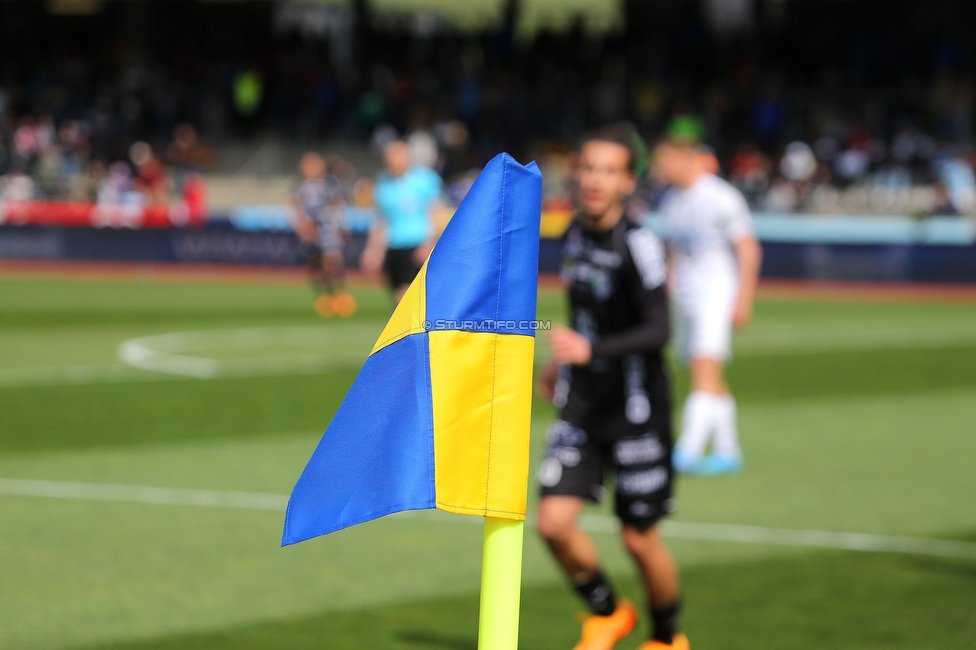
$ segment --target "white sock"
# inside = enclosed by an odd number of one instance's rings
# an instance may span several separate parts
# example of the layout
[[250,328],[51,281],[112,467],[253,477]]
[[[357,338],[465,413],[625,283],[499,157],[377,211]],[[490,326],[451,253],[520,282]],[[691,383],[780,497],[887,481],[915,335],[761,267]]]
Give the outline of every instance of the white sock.
[[716,396],[702,391],[693,391],[687,398],[684,405],[681,435],[677,443],[677,448],[683,456],[693,460],[700,458],[704,452],[714,425],[715,400]]
[[729,394],[714,397],[714,450],[716,454],[726,457],[741,457],[741,451],[738,440],[737,419],[737,409],[735,399]]

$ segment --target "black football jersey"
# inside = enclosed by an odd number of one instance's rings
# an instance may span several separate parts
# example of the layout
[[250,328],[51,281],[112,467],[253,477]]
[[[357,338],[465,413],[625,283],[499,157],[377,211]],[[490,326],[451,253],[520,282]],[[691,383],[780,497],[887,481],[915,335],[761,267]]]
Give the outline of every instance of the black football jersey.
[[568,291],[572,327],[591,341],[593,357],[587,366],[568,366],[561,369],[554,402],[562,411],[562,420],[585,428],[593,419],[624,412],[628,421],[637,425],[649,421],[653,410],[658,410],[657,416],[670,417],[670,387],[662,353],[671,333],[665,281],[667,273],[664,247],[656,235],[624,218],[606,232],[587,231],[577,217],[564,235],[562,249],[562,275]]

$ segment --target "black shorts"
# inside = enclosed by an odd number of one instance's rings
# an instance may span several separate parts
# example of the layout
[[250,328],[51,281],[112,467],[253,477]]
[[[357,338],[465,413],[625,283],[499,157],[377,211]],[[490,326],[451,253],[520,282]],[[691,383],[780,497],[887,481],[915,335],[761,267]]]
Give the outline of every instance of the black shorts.
[[383,267],[389,279],[392,288],[396,289],[402,286],[411,284],[416,277],[420,270],[420,266],[415,263],[414,258],[416,248],[402,249],[397,249],[391,248],[387,250]]
[[634,425],[621,413],[595,420],[586,430],[562,420],[555,421],[547,434],[549,443],[546,457],[537,472],[542,496],[571,496],[598,503],[604,494],[605,471],[610,467],[615,473],[615,513],[623,523],[642,531],[651,527],[676,508],[671,489],[673,473],[671,462],[672,442],[668,418],[653,418],[645,424]]
[[[317,243],[309,242],[303,242],[302,246],[303,256],[309,270],[315,272],[320,272],[324,270],[323,263],[323,259],[330,259],[329,256],[333,256],[331,259],[342,258],[343,254],[341,250],[332,248],[324,248]],[[340,265],[344,268],[345,264]]]
[[316,269],[321,266],[322,254],[322,250],[317,243],[305,241],[303,241],[301,245],[302,253],[306,263],[309,268]]

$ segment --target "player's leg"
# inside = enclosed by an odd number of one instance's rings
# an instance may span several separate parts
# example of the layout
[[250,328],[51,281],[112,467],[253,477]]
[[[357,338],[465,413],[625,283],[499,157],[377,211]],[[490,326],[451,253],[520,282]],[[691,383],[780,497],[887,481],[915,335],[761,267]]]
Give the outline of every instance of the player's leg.
[[303,247],[309,281],[316,294],[321,293],[323,288],[322,285],[321,268],[322,262],[322,250],[315,244],[304,243]]
[[631,525],[625,525],[622,530],[625,546],[638,566],[643,580],[650,605],[655,608],[671,608],[679,599],[679,571],[677,563],[666,544],[657,525],[643,530]]
[[586,501],[596,501],[602,494],[604,455],[598,447],[588,443],[586,432],[563,421],[556,421],[549,431],[550,444],[546,457],[539,469],[538,477],[542,488],[536,526],[557,562],[592,614],[584,623],[582,637],[575,650],[611,650],[615,643],[631,632],[638,618],[636,607],[624,599],[617,598],[601,567],[597,549],[589,535],[579,527],[579,517]]
[[727,473],[740,471],[743,465],[741,448],[739,442],[737,423],[737,406],[734,398],[726,387],[726,391],[716,397],[713,453],[707,460],[705,469],[707,473]]
[[738,290],[736,283],[722,283],[718,282],[703,303],[704,309],[702,335],[695,356],[697,361],[693,363],[692,382],[698,389],[711,395],[711,412],[713,432],[713,452],[704,463],[703,472],[708,474],[736,472],[742,469],[742,455],[738,439],[736,406],[724,377],[725,366],[732,356],[732,322]]
[[652,627],[652,638],[643,648],[667,647],[688,648],[687,639],[679,632],[678,619],[680,608],[680,574],[677,563],[661,535],[659,526],[653,526],[644,530],[626,524],[622,531],[625,545],[638,567],[645,587]]
[[[708,430],[713,437],[712,454],[691,464],[689,458],[699,459],[704,445],[692,435],[685,439],[684,432],[675,453],[675,463],[681,471],[704,474],[730,473],[741,471],[743,464],[738,438],[736,405],[724,379],[724,362],[715,358],[700,357],[692,359],[690,363],[692,391],[685,405],[685,427],[693,431]],[[699,446],[695,447],[686,446],[689,440],[696,442]]]
[[736,405],[724,378],[724,359],[701,357],[691,360],[692,393],[702,395],[706,403],[705,415],[708,419],[713,436],[712,453],[701,461],[696,469],[698,473],[705,474],[734,473],[742,470],[743,462],[738,438]]
[[[589,582],[600,572],[600,561],[598,552],[592,540],[578,525],[578,518],[584,507],[584,499],[574,496],[553,495],[543,497],[539,502],[536,526],[557,562],[573,583],[579,585]],[[613,612],[612,594],[609,589],[604,590],[587,590],[581,594],[595,612],[608,614]]]
[[316,244],[306,244],[305,249],[309,281],[316,296],[314,306],[316,313],[323,318],[331,318],[335,313],[332,307],[330,298],[327,293],[326,281],[322,269],[324,258],[323,250]]
[[[698,297],[688,321],[686,346],[691,377],[691,391],[685,403],[682,430],[674,455],[674,466],[681,472],[707,474],[739,471],[742,466],[742,457],[738,442],[735,405],[724,378],[724,367],[731,354],[732,316],[735,297],[735,286],[717,282],[708,293]],[[703,459],[705,448],[714,436],[713,454]]]
[[678,614],[680,606],[680,580],[678,567],[660,532],[659,521],[674,510],[672,467],[668,461],[671,449],[670,416],[669,409],[653,409],[658,412],[647,425],[620,439],[614,444],[613,457],[617,477],[615,510],[623,525],[622,535],[625,546],[638,568],[645,589],[648,611],[652,626],[652,638],[641,648],[687,648],[687,639],[678,631]]
[[682,428],[680,437],[674,453],[674,466],[680,473],[696,473],[703,457],[712,432],[713,398],[711,394],[693,389],[686,399],[683,409]]
[[581,639],[573,650],[611,650],[618,641],[628,635],[636,625],[638,616],[636,608],[628,601],[617,597],[607,578],[601,569],[599,556],[595,545],[589,535],[578,527],[578,518],[585,503],[581,497],[552,495],[540,499],[537,523],[537,528],[555,558],[577,592],[587,605],[592,615],[584,621]]
[[394,300],[395,304],[399,304],[409,287],[409,285],[405,284],[399,284],[394,289]]
[[722,359],[699,356],[691,359],[689,363],[691,386],[691,391],[716,396],[727,394],[728,388],[724,378],[724,363]]
[[687,361],[691,377],[691,391],[684,402],[681,433],[675,449],[673,461],[676,470],[683,473],[697,473],[712,433],[714,419],[713,414],[713,399],[714,391],[703,390],[703,384],[707,385],[706,377],[707,369],[701,367],[702,358],[694,356],[701,347],[703,320],[701,314],[690,305],[682,305],[680,326],[681,338],[681,356]]
[[413,259],[413,249],[388,249],[383,267],[387,273],[393,293],[394,305],[398,304],[419,272],[420,267],[416,265]]
[[324,252],[322,269],[327,285],[332,307],[336,314],[342,317],[347,318],[355,314],[357,307],[355,299],[346,291],[344,281],[344,262],[341,249],[336,247]]

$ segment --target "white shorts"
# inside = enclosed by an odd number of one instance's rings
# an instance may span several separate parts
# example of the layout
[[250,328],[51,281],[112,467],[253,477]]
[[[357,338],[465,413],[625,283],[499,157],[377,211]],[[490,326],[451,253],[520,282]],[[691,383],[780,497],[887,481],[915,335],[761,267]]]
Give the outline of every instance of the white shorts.
[[680,352],[681,356],[686,362],[692,359],[701,358],[713,359],[724,362],[732,357],[732,323],[737,295],[737,287],[735,282],[719,282],[712,283],[703,290],[679,300],[677,305]]

